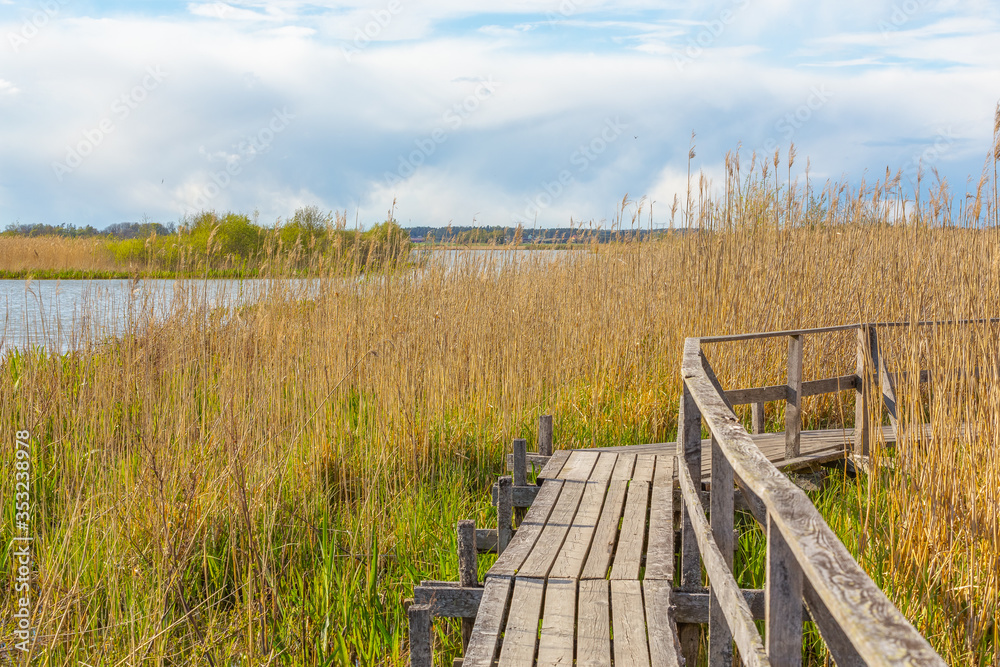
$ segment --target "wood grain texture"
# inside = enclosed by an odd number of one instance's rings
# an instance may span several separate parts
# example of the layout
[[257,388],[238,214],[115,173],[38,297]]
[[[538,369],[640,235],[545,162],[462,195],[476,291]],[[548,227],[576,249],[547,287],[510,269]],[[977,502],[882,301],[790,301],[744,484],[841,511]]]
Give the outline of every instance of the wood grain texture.
[[787,377],[788,391],[786,400],[785,415],[785,433],[786,437],[785,458],[790,460],[800,455],[801,412],[802,390],[803,348],[803,337],[798,335],[788,337]]
[[499,662],[500,667],[520,667],[533,664],[536,648],[539,622],[545,585],[544,580],[519,578],[515,582],[501,648]]
[[524,439],[514,439],[512,444],[513,452],[513,461],[512,472],[513,484],[516,486],[527,486],[527,441]]
[[528,555],[542,531],[550,513],[561,491],[563,483],[561,480],[547,480],[543,485],[535,501],[529,509],[510,545],[498,558],[486,576],[513,576]]
[[[764,402],[758,402],[753,402],[752,409],[752,434],[761,434],[765,432],[765,407]],[[731,402],[735,403],[730,396]]]
[[768,657],[775,664],[796,667],[802,664],[802,572],[783,536],[775,527],[769,514],[767,531],[766,578],[766,614],[765,623]]
[[644,580],[660,579],[672,582],[674,577],[674,516],[673,497],[674,475],[674,456],[657,455],[655,466],[655,474],[650,503],[649,529]]
[[504,552],[512,537],[513,523],[512,477],[502,477],[498,480],[497,511],[497,535],[498,539],[497,546],[499,555]]
[[564,480],[563,487],[558,500],[548,518],[540,536],[536,541],[528,556],[518,571],[518,577],[546,578],[572,524],[586,487],[587,482]]
[[577,628],[577,667],[606,667],[611,664],[610,608],[610,585],[606,579],[591,579],[579,581]]
[[614,556],[610,579],[615,580],[638,580],[645,543],[647,513],[649,499],[650,483],[645,481],[637,481],[633,479],[629,484],[626,503],[622,519],[618,541]]
[[551,456],[553,449],[553,420],[552,415],[540,415],[538,422],[538,453],[543,456]]
[[618,457],[618,453],[600,452],[599,457],[589,477],[589,481],[594,482],[606,482],[610,480],[614,471]]
[[574,660],[574,652],[578,581],[574,579],[559,579],[549,578],[546,583],[544,606],[537,658],[538,667],[551,667],[555,666],[572,667]]
[[[414,587],[413,604],[430,606],[434,617],[458,617],[475,618],[479,611],[484,591],[483,587],[462,587],[456,586],[450,587],[432,586],[424,585],[428,582],[421,582],[421,585]],[[458,582],[446,582],[453,584]]]
[[650,661],[651,667],[680,667],[681,649],[673,606],[671,601],[672,583],[667,581],[645,579],[642,584],[648,631]]
[[699,544],[705,568],[709,578],[711,588],[718,599],[731,632],[745,664],[750,665],[770,665],[763,644],[754,624],[752,614],[730,570],[712,537],[710,528],[689,471],[678,462],[678,476],[685,505],[688,509],[692,522],[693,533]]
[[612,628],[614,637],[613,650],[615,667],[649,667],[650,659],[645,620],[645,612],[640,581],[634,580],[612,580],[610,584],[611,588]]
[[621,454],[617,458],[611,479],[615,481],[627,481],[631,479],[633,470],[636,462],[637,454],[632,452],[627,448],[623,448],[620,452]]
[[608,480],[594,481],[588,481],[572,525],[567,533],[556,559],[548,575],[553,578],[579,578],[599,522],[608,486]]
[[570,450],[559,450],[554,452],[551,457],[542,469],[538,476],[538,484],[541,485],[544,480],[557,478],[562,468],[569,456]]
[[432,613],[431,608],[425,605],[412,604],[408,611],[409,621],[410,667],[433,667],[432,654]]
[[[713,538],[729,570],[732,571],[734,551],[734,478],[732,469],[724,455],[717,441],[713,436],[712,443],[713,466],[712,471],[712,489],[710,499],[710,516]],[[713,590],[710,599],[709,622],[709,665],[721,664],[731,665],[733,655],[733,639],[718,597]]]
[[638,454],[631,479],[633,481],[652,483],[655,463],[655,454]]
[[[788,392],[788,384],[729,390],[723,394],[732,405],[743,405],[785,400]],[[857,385],[857,374],[851,374],[818,380],[806,381],[801,382],[801,397],[806,397],[854,389]]]
[[609,484],[600,519],[592,540],[590,550],[581,576],[585,579],[605,579],[607,574],[617,537],[619,524],[627,490],[628,482],[621,480],[612,480]]
[[507,577],[488,577],[485,583],[482,597],[472,635],[464,659],[464,667],[492,667],[497,650],[514,579]]
[[[460,586],[469,588],[478,587],[478,555],[477,551],[475,522],[470,520],[460,520],[457,525],[457,549]],[[469,614],[462,619],[462,627],[463,647],[467,647],[474,627],[475,614]]]
[[[678,418],[678,466],[684,466],[692,477],[700,480],[702,475],[701,412],[685,381],[679,406],[680,410]],[[693,533],[692,522],[686,503],[681,505],[681,587],[695,587],[701,585],[701,572],[698,545]],[[701,354],[696,343],[693,350],[688,350],[690,343],[686,342],[686,351],[696,354],[697,369],[693,371],[703,375],[701,367]]]
[[586,481],[589,477],[591,471],[596,463],[600,453],[596,450],[572,450],[568,460],[564,465],[558,476],[561,479],[575,481]]
[[[823,520],[807,497],[768,461],[700,369],[700,358],[686,348],[682,371],[685,383],[698,406],[712,434],[717,438],[736,474],[765,505],[819,599],[852,642],[863,660],[874,665],[893,664],[905,660],[914,665],[944,665],[941,659],[859,567]],[[692,482],[689,490],[692,502],[697,499]]]

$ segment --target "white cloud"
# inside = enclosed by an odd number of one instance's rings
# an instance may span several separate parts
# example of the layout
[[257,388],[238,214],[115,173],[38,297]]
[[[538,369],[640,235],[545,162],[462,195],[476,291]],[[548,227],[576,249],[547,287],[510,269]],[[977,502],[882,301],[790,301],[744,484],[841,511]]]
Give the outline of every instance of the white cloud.
[[21,91],[11,82],[0,78],[0,94],[4,94],[15,95]]

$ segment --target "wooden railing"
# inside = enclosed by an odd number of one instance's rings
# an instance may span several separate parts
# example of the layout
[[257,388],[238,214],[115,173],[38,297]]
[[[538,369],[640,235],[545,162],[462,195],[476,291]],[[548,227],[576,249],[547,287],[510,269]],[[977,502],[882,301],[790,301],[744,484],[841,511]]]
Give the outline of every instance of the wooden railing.
[[[786,460],[800,456],[801,399],[806,396],[846,390],[856,391],[855,449],[867,455],[871,439],[872,400],[880,400],[896,424],[894,377],[887,370],[878,348],[878,328],[902,326],[906,323],[874,323],[801,330],[686,339],[682,369],[683,387],[678,424],[677,467],[682,496],[681,589],[695,590],[702,585],[702,565],[707,573],[710,591],[708,665],[731,665],[734,642],[745,665],[801,665],[804,610],[809,614],[838,665],[942,665],[946,664],[856,563],[802,490],[776,469],[754,443],[732,408],[736,404],[754,404],[754,431],[762,430],[763,402],[785,400]],[[787,384],[725,392],[705,356],[702,344],[787,336],[788,340]],[[734,486],[738,486],[755,516],[765,530],[767,540],[764,637],[757,631],[751,611],[732,573],[734,546]],[[856,374],[811,381],[802,381],[803,338],[813,334],[851,330],[857,331],[857,370]],[[712,445],[710,522],[700,496],[702,421],[708,428]]]

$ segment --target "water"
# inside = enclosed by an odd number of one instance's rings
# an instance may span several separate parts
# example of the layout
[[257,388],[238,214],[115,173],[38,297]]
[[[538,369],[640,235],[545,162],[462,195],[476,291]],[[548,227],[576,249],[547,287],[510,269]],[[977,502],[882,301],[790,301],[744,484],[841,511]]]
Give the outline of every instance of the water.
[[[5,315],[0,324],[0,357],[14,349],[38,346],[62,352],[75,348],[85,340],[94,341],[120,335],[133,322],[147,318],[160,320],[179,309],[232,307],[249,303],[276,289],[289,290],[295,299],[317,294],[322,281],[312,279],[286,280],[189,279],[115,280],[0,280],[0,305]],[[449,270],[490,270],[537,261],[546,262],[568,257],[579,252],[567,250],[488,249],[418,249],[415,255],[431,264],[442,264]]]

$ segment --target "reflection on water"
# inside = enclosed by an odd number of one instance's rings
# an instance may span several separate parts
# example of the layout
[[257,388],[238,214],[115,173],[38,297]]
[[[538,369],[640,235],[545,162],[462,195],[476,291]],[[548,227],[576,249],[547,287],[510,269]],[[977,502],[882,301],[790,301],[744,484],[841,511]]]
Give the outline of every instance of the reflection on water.
[[[230,279],[202,280],[189,279],[117,280],[0,280],[0,306],[5,314],[0,331],[0,356],[12,349],[39,346],[62,352],[76,348],[85,341],[95,341],[118,335],[138,323],[164,319],[172,314],[245,305],[277,291],[291,299],[309,298],[332,284],[317,279],[243,280]],[[435,250],[416,249],[414,258],[422,261],[424,269],[441,265],[448,270],[490,270],[539,262],[549,262],[581,252],[568,250],[479,249]],[[376,284],[380,281],[362,279],[338,279],[338,289],[342,289],[344,282]],[[413,275],[419,279],[420,269]]]

